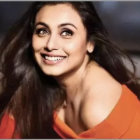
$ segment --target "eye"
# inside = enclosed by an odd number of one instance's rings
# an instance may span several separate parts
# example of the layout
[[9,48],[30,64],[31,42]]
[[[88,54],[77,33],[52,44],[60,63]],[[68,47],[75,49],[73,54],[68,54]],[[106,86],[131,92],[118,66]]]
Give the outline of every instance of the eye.
[[40,29],[36,29],[35,33],[40,37],[44,37],[45,35],[49,34],[49,31],[47,29],[43,28],[38,28]]
[[73,35],[73,31],[72,31],[68,29],[64,29],[61,33],[62,36],[68,38],[72,36]]

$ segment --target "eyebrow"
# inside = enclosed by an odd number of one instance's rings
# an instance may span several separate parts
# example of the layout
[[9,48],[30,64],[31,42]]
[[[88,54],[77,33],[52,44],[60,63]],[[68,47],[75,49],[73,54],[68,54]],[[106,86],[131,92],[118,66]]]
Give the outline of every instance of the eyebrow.
[[39,22],[35,24],[35,27],[39,25],[42,25],[48,28],[49,26],[43,22]]
[[[57,27],[67,26],[68,25],[73,26],[77,31],[77,27],[71,23],[64,23],[62,24],[61,24]],[[35,28],[37,25],[42,25],[48,28],[50,27],[45,23],[43,22],[37,22],[39,23],[35,24]]]
[[64,24],[60,24],[59,27],[66,26],[68,25],[73,26],[77,31],[77,27],[71,23],[62,23]]

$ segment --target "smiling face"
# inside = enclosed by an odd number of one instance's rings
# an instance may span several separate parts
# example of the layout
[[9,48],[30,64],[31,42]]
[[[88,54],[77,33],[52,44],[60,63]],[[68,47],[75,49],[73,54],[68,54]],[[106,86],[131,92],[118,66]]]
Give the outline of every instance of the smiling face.
[[53,76],[60,76],[65,74],[69,74],[84,68],[85,64],[88,63],[89,57],[87,53],[87,50],[89,50],[94,47],[91,43],[87,42],[86,37],[87,37],[86,30],[79,15],[76,10],[74,10],[70,4],[58,4],[56,5],[47,5],[42,8],[41,9],[37,14],[35,22],[35,30],[32,39],[32,43],[34,51],[34,55],[37,62],[40,67],[45,74]]

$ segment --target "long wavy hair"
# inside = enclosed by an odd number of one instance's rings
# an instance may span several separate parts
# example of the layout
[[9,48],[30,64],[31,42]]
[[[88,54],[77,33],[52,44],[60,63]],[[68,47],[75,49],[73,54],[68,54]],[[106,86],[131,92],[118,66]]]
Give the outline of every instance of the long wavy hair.
[[[53,111],[62,105],[66,97],[65,89],[52,77],[44,74],[40,69],[36,62],[34,58],[32,46],[32,37],[34,30],[34,26],[36,15],[41,8],[45,5],[53,5],[61,3],[66,3],[71,4],[74,9],[78,12],[87,31],[87,40],[95,43],[95,48],[93,53],[89,54],[90,58],[90,61],[94,60],[101,66],[107,70],[114,78],[122,84],[126,84],[140,99],[140,87],[136,78],[135,75],[135,67],[131,59],[122,51],[118,47],[112,43],[106,30],[95,10],[93,3],[89,2],[63,2],[36,2],[31,5],[27,11],[17,23],[13,26],[5,37],[0,46],[0,84],[1,88],[0,92],[0,109],[1,119],[4,113],[12,114],[16,123],[13,139],[16,134],[19,134],[21,138],[57,138],[58,136],[53,130]],[[123,63],[123,59],[127,59],[131,62],[134,69],[134,72],[130,72]]]

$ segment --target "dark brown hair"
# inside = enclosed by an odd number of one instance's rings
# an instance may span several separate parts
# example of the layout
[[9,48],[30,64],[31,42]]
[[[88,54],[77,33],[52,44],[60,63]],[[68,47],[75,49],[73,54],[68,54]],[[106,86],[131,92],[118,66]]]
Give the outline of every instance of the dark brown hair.
[[95,42],[95,48],[94,52],[90,54],[90,59],[95,61],[104,68],[118,81],[122,84],[126,84],[140,99],[140,87],[135,77],[135,73],[130,72],[124,65],[122,59],[125,58],[129,59],[133,66],[135,72],[135,67],[131,59],[113,44],[110,40],[107,32],[96,12],[95,8],[91,2],[70,2],[37,2],[33,3],[27,12],[23,16],[11,29],[5,38],[2,42],[0,46],[0,62],[1,82],[0,107],[1,118],[5,112],[11,113],[14,118],[16,123],[15,134],[20,134],[21,138],[56,138],[58,137],[53,130],[52,126],[53,122],[53,111],[60,106],[63,102],[66,96],[64,88],[60,86],[58,82],[52,77],[44,74],[40,69],[36,63],[34,59],[31,40],[34,29],[34,25],[35,19],[37,13],[43,6],[48,4],[51,5],[62,3],[69,3],[79,14],[87,31],[87,40]]

